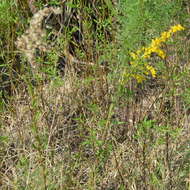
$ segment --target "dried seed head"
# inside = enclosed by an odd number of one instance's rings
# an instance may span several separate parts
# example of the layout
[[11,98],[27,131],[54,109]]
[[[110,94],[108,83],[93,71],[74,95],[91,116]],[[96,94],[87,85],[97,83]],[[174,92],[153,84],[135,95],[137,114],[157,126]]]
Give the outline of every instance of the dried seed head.
[[25,55],[28,61],[34,69],[36,67],[35,58],[35,52],[36,48],[37,48],[43,51],[47,51],[51,49],[45,40],[46,35],[46,31],[42,28],[42,24],[44,17],[45,17],[52,13],[56,14],[60,14],[61,12],[61,8],[45,7],[44,9],[40,10],[34,14],[30,22],[30,26],[21,37],[19,37],[15,43],[17,48]]

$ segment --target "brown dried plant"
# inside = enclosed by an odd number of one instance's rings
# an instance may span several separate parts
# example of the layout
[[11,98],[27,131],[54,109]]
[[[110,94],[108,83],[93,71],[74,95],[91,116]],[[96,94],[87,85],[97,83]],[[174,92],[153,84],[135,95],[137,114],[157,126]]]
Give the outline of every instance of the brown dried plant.
[[50,45],[47,44],[46,37],[46,33],[45,29],[42,28],[42,22],[44,18],[45,17],[52,13],[56,14],[60,14],[61,12],[61,8],[45,7],[44,9],[40,10],[34,14],[30,22],[30,24],[29,28],[25,31],[23,35],[17,39],[16,44],[17,47],[20,51],[27,59],[28,61],[34,69],[37,67],[36,58],[35,53],[37,47],[40,51],[45,52],[51,49]]

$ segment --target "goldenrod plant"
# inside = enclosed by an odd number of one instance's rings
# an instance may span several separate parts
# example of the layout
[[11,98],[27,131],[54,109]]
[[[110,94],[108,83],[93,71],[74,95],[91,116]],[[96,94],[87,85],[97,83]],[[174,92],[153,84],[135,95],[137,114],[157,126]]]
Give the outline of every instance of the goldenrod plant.
[[[167,31],[162,33],[161,36],[152,40],[150,45],[147,47],[143,47],[135,52],[136,53],[132,52],[130,54],[132,58],[132,60],[130,63],[132,72],[130,73],[128,77],[133,77],[140,83],[141,83],[146,79],[146,75],[152,74],[151,75],[154,79],[156,76],[156,68],[146,61],[149,59],[153,53],[157,54],[161,59],[165,59],[166,58],[166,54],[161,48],[166,41],[170,38],[172,37],[172,35],[178,31],[181,31],[186,29],[179,24],[174,26],[173,26]],[[133,73],[133,71],[135,72],[137,73]]]

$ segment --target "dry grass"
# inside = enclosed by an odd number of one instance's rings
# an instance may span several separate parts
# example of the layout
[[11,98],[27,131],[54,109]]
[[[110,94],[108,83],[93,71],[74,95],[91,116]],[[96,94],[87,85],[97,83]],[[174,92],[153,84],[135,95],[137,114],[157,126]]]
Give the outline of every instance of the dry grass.
[[[190,145],[189,85],[190,79],[189,40],[182,35],[177,36],[172,40],[180,42],[173,46],[173,44],[165,46],[168,55],[164,62],[165,66],[155,79],[151,78],[139,84],[132,78],[122,85],[120,79],[123,65],[117,64],[117,50],[113,48],[118,46],[115,38],[110,39],[111,34],[102,29],[105,36],[100,39],[90,39],[95,44],[103,42],[100,46],[105,48],[93,53],[95,45],[86,42],[92,37],[90,31],[84,38],[85,40],[77,44],[75,39],[71,34],[65,41],[61,41],[64,36],[64,32],[56,38],[55,50],[50,56],[46,55],[41,56],[41,60],[34,60],[43,63],[53,63],[44,67],[51,67],[50,72],[41,70],[31,77],[30,69],[23,66],[17,76],[20,83],[16,83],[12,89],[12,96],[5,98],[6,104],[2,102],[0,116],[0,189],[23,189],[27,190],[34,189],[54,190],[81,189],[120,190],[124,189],[135,190],[155,190],[166,189],[171,190],[190,189],[189,165],[190,155],[189,149]],[[64,68],[64,76],[54,72],[58,56],[67,58],[64,48],[66,43],[71,55],[82,59],[81,64],[73,64],[72,60],[66,61]],[[99,64],[99,57],[111,49],[112,54],[108,52],[108,66]],[[84,23],[86,31],[91,30],[89,23]],[[99,19],[106,17],[110,11],[105,12]],[[61,46],[59,41],[64,42]],[[93,61],[94,64],[87,64]]]

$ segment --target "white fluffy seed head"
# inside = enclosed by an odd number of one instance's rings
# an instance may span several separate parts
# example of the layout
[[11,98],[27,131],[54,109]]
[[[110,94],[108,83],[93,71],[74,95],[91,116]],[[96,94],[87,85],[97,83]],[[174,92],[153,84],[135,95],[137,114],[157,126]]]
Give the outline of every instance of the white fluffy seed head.
[[47,42],[44,39],[46,35],[46,32],[43,28],[42,30],[42,23],[45,16],[47,16],[52,13],[57,14],[61,14],[62,11],[60,7],[59,8],[47,7],[43,8],[45,9],[40,10],[34,14],[32,18],[31,17],[30,25],[29,27],[21,37],[19,37],[15,43],[17,48],[25,55],[29,63],[34,67],[35,61],[35,52],[36,48],[38,48],[43,51],[45,51],[49,50]]

